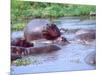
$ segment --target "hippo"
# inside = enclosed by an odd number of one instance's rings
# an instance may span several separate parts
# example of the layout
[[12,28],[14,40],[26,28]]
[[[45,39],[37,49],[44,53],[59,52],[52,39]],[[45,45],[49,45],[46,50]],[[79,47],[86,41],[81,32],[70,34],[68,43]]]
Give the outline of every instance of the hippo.
[[84,59],[87,64],[92,65],[96,65],[96,52],[94,51],[90,52],[85,58],[86,59]]
[[89,44],[94,41],[95,41],[96,37],[96,33],[95,30],[88,30],[90,31],[86,30],[88,31],[81,31],[77,33],[76,38],[78,38],[79,41],[85,44]]
[[[13,57],[14,56],[14,58],[18,58],[17,57],[18,55],[20,56],[24,56],[32,54],[48,53],[51,52],[56,51],[62,49],[58,46],[54,44],[59,44],[57,43],[65,45],[68,41],[63,37],[62,39],[61,34],[59,28],[54,24],[49,22],[48,20],[42,19],[35,19],[31,21],[25,26],[27,27],[25,27],[23,32],[21,34],[23,35],[16,35],[15,33],[16,37],[14,35],[13,37],[14,33],[12,33],[13,35],[12,34],[11,41],[11,55],[12,53],[15,54],[15,57],[13,54],[12,58],[11,56],[12,59]],[[43,46],[39,47],[35,47],[35,43],[31,42],[34,41],[39,40],[41,39],[45,39],[47,42],[47,40],[52,41],[57,40],[57,42],[51,42],[51,44],[47,44]],[[19,32],[16,34],[20,34]]]
[[[25,56],[33,54],[36,54],[47,53],[55,51],[62,49],[61,48],[57,46],[52,44],[51,42],[51,44],[41,45],[41,47],[37,46],[39,47],[35,47],[33,43],[30,42],[25,40],[25,38],[21,35],[20,34],[19,36],[20,32],[15,32],[11,33],[13,34],[11,37],[11,61],[13,61],[17,59],[21,59],[24,55]],[[13,36],[17,33],[18,35],[15,36]],[[22,31],[22,33],[23,33],[23,32]]]
[[13,61],[17,59],[21,59],[22,57],[14,53],[11,53],[11,61]]
[[[36,54],[47,53],[48,53],[60,50],[61,48],[55,45],[50,45],[52,44],[48,45],[47,45],[39,47],[33,47],[27,48],[15,46],[11,46],[11,55],[12,53],[15,58],[16,55],[16,59],[19,55],[20,57],[24,56]],[[12,56],[11,58],[13,58]],[[15,53],[15,56],[14,55]]]
[[[43,39],[53,41],[57,40],[58,41],[54,43],[58,44],[56,43],[58,42],[61,43],[66,41],[63,41],[63,38],[61,36],[60,30],[59,29],[56,25],[51,23],[47,20],[43,19],[35,19],[31,21],[30,21],[26,27],[25,26],[24,32],[19,31],[17,32],[12,33],[11,41],[11,45],[15,46],[26,47],[32,47],[33,46],[33,42],[32,41]],[[20,34],[22,35],[17,35]],[[60,41],[59,39],[60,37]]]
[[12,53],[20,56],[24,54],[25,48],[23,47],[15,46],[11,46],[11,55]]
[[27,41],[31,41],[41,39],[43,38],[49,40],[54,40],[61,36],[60,30],[58,28],[55,24],[51,23],[47,20],[43,19],[34,19],[28,23],[24,30],[24,36],[26,40]]
[[12,32],[11,37],[11,46],[15,46],[24,47],[33,47],[34,45],[34,44],[26,41],[23,35],[23,31],[19,31],[15,32]]
[[35,45],[32,43],[28,42],[23,38],[16,38],[11,40],[11,45],[13,46],[26,47],[26,48],[29,47],[33,47]]
[[17,59],[21,59],[23,54],[24,54],[24,49],[27,48],[35,46],[34,45],[34,44],[26,41],[23,36],[23,32],[22,31],[18,31],[16,32],[12,32],[11,37],[11,61],[13,61]]

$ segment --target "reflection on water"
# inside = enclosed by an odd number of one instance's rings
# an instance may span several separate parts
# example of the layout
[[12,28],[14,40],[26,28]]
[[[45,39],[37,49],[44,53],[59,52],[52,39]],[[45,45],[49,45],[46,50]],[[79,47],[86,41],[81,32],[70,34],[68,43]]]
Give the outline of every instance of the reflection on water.
[[59,27],[71,29],[76,29],[80,28],[85,29],[92,29],[90,28],[95,29],[95,25],[96,23],[95,18],[83,17],[66,17],[68,18],[65,17],[63,18],[57,19],[56,22],[59,26]]
[[[90,52],[95,51],[95,42],[93,42],[89,45],[86,45],[79,43],[74,42],[75,38],[76,37],[75,33],[71,32],[69,33],[65,32],[67,33],[63,33],[62,36],[66,37],[71,43],[65,46],[61,46],[61,50],[55,52],[44,54],[29,56],[25,57],[28,58],[30,58],[32,61],[33,57],[36,61],[35,63],[25,66],[16,66],[12,65],[11,68],[13,69],[11,73],[13,74],[26,73],[31,73],[44,72],[61,71],[65,71],[82,70],[94,70],[95,68],[95,66],[90,65],[86,63],[84,59],[86,58],[87,54],[92,53]],[[96,25],[96,21],[95,18],[85,17],[62,17],[64,18],[60,18],[53,21],[58,25],[59,28],[65,28],[69,30],[82,29],[95,29]]]

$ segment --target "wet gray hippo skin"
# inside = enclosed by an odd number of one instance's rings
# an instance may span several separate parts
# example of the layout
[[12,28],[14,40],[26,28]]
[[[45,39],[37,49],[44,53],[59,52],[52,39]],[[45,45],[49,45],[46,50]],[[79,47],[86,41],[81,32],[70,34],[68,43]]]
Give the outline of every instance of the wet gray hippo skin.
[[11,53],[11,61],[13,61],[17,59],[21,59],[22,57],[21,56],[14,53]]
[[96,31],[94,30],[82,30],[80,31],[79,31],[75,34],[78,36],[76,36],[79,40],[85,44],[89,44],[87,43],[94,41],[96,38]]
[[85,60],[86,63],[92,65],[96,65],[96,52],[93,51],[91,52],[86,56],[84,60]]
[[29,47],[33,47],[34,46],[33,43],[27,42],[24,37],[23,35],[23,31],[18,31],[16,32],[12,32],[11,35],[11,46],[13,46],[26,47],[26,48]]
[[21,36],[15,37],[12,36],[13,39],[11,39],[11,61],[15,61],[14,60],[22,58],[22,56],[28,56],[26,55],[36,54],[47,53],[55,51],[62,49],[61,48],[55,45],[50,44],[44,45],[40,47],[34,47],[34,44],[27,41],[22,37]]
[[47,39],[48,40],[54,40],[59,37],[60,37],[61,34],[59,29],[58,28],[55,24],[51,24],[48,20],[42,19],[35,19],[31,21],[30,21],[26,27],[25,26],[24,32],[24,36],[27,41],[31,41],[36,40],[43,38]]
[[55,24],[51,24],[48,20],[42,19],[37,19],[33,20],[30,22],[28,24],[25,28],[24,30],[24,34],[23,36],[21,35],[17,36],[17,38],[13,36],[10,38],[14,38],[12,39],[11,40],[11,57],[14,61],[15,58],[15,60],[20,57],[24,55],[30,55],[31,53],[34,54],[45,53],[54,51],[59,50],[60,50],[60,47],[59,47],[55,45],[50,45],[39,47],[32,47],[34,46],[32,42],[31,44],[31,41],[42,39],[42,38],[48,40],[54,40],[58,38],[58,36],[59,38],[61,34],[58,28]]
[[47,53],[49,53],[55,51],[62,49],[61,48],[55,45],[44,45],[46,46],[36,47],[24,48],[25,47],[12,46],[11,49],[12,49],[11,53],[14,57],[13,53],[14,54],[17,56],[19,55],[20,56],[24,56],[36,54]]
[[35,46],[33,44],[33,43],[28,42],[23,38],[16,38],[12,40],[11,41],[11,45],[14,46],[25,47],[26,48]]
[[[21,34],[23,34],[23,35],[16,35],[16,33],[18,34],[20,34],[20,32],[15,32],[15,35],[14,35],[14,33],[12,33],[13,34],[12,37],[11,37],[12,39],[11,39],[11,54],[13,55],[11,57],[14,60],[15,59],[16,60],[18,58],[19,59],[19,55],[21,58],[23,55],[26,56],[26,55],[30,55],[31,54],[49,53],[49,52],[57,51],[58,50],[62,49],[58,46],[54,44],[62,45],[63,46],[63,45],[66,45],[69,44],[69,41],[65,38],[61,36],[60,30],[58,28],[55,24],[52,24],[48,20],[45,20],[45,19],[36,19],[29,22],[28,25],[25,27],[25,29],[24,29],[24,33],[22,31]],[[45,39],[45,40],[48,40],[52,42],[50,44],[47,44],[40,47],[38,46],[38,47],[35,47],[35,44],[31,43],[32,41],[35,41],[35,40]],[[15,36],[16,35],[16,37]],[[14,54],[16,54],[14,55]]]

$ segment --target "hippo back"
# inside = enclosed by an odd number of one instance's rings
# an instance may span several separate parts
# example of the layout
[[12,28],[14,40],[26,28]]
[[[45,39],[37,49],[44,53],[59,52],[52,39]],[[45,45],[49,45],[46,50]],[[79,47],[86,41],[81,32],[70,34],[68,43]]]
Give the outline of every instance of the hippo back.
[[51,23],[47,20],[43,19],[35,19],[31,21],[30,21],[26,27],[25,26],[24,33],[25,39],[28,41],[36,40],[42,38],[43,37],[42,32],[43,28],[45,28],[48,23]]

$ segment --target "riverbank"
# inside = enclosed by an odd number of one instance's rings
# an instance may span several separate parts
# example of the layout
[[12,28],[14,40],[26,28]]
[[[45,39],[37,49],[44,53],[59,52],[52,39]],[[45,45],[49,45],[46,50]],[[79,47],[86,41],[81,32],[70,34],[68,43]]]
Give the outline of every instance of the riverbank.
[[23,29],[23,28],[27,22],[29,20],[35,18],[49,18],[49,19],[62,17],[73,16],[87,16],[91,15],[92,12],[94,14],[96,11],[96,6],[92,5],[84,5],[68,4],[52,3],[48,3],[42,2],[44,3],[40,2],[36,2],[20,1],[12,0],[11,5],[11,23],[13,30],[15,27],[15,31],[16,29],[18,30]]

